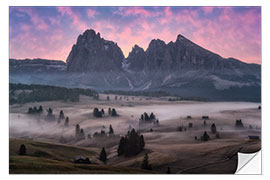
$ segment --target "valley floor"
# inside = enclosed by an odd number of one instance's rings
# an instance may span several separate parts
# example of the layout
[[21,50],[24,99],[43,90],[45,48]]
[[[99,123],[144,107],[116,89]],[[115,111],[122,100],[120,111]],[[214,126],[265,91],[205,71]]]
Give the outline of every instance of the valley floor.
[[[110,95],[110,101],[106,101],[107,95],[100,95],[100,100],[94,100],[89,97],[81,96],[80,102],[71,102],[55,101],[35,103],[29,103],[22,105],[15,104],[10,106],[10,173],[126,173],[165,173],[169,166],[172,173],[232,174],[237,170],[237,151],[249,153],[258,151],[261,147],[261,140],[249,140],[248,135],[261,136],[261,112],[258,108],[259,103],[239,102],[206,102],[184,101],[170,101],[166,98],[125,97],[115,99],[115,95]],[[121,136],[126,134],[130,127],[140,130],[144,137],[146,146],[144,151],[135,156],[127,158],[117,155],[117,148]],[[39,116],[27,114],[27,108],[42,105],[44,110],[51,107],[57,118],[61,109],[69,118],[69,127],[64,126],[64,122],[45,122],[46,112]],[[152,111],[160,121],[159,125],[139,126],[139,116],[146,111],[149,115]],[[86,136],[92,137],[80,141],[74,140],[76,123],[83,127]],[[152,165],[153,171],[145,171],[140,169],[145,152],[149,153],[149,161]],[[80,165],[72,163],[72,159],[76,156],[85,156],[90,158],[91,165]],[[93,137],[94,133],[104,130],[108,133],[110,123],[116,136],[112,137]],[[98,157],[102,147],[105,147],[108,156],[108,160],[105,165],[99,161]],[[99,118],[93,117],[92,111],[95,107],[105,109],[105,117]],[[25,156],[18,156],[19,144],[25,144],[28,152]],[[115,117],[107,116],[108,107],[115,108],[119,116]],[[245,128],[236,129],[235,124],[235,119],[242,119]],[[207,142],[199,140],[205,130],[209,135],[211,139]],[[212,122],[216,125],[219,137],[210,132]],[[187,131],[177,131],[178,126],[186,127]],[[203,123],[202,116],[209,116],[209,120]],[[188,128],[188,123],[192,123],[193,128]],[[61,136],[66,142],[60,143]],[[186,119],[189,115],[192,119]]]

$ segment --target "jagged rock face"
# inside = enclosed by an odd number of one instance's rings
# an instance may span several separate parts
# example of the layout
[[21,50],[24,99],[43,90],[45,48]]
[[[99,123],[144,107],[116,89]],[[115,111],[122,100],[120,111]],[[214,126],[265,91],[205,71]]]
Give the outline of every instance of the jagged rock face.
[[135,71],[140,71],[144,70],[144,65],[146,61],[147,57],[145,52],[142,48],[137,45],[135,45],[132,49],[132,50],[129,54],[127,59],[125,60],[130,64],[128,65],[130,70]]
[[124,56],[121,50],[115,42],[105,40],[101,38],[99,33],[97,33],[93,30],[86,30],[83,34],[79,36],[75,45],[73,45],[72,49],[67,59],[67,72],[104,72],[117,71],[121,71],[121,67]]
[[154,71],[159,72],[163,71],[177,72],[193,70],[205,70],[210,72],[231,71],[239,71],[247,73],[251,73],[260,71],[260,65],[248,64],[232,58],[225,59],[220,56],[201,47],[187,39],[182,35],[178,35],[176,42],[171,42],[167,44],[164,41],[157,39],[151,41],[146,51],[138,51],[141,53],[135,53],[138,48],[134,48],[127,58],[127,62],[130,63],[129,68],[131,70],[135,69],[137,70],[141,70],[145,72],[152,72]]

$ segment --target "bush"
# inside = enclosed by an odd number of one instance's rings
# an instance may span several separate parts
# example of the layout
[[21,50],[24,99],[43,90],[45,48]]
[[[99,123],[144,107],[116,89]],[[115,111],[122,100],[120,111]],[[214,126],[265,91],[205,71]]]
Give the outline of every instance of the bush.
[[19,155],[25,155],[26,153],[26,148],[24,144],[21,144],[20,147],[19,151]]

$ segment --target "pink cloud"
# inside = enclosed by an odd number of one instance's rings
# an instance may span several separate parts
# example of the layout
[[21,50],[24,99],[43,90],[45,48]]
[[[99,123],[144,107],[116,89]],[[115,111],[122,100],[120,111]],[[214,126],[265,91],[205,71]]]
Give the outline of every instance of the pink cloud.
[[214,7],[212,6],[206,6],[202,7],[202,9],[205,14],[209,14],[213,12]]
[[58,13],[59,11],[62,16],[66,15],[71,18],[72,22],[72,26],[74,26],[77,30],[82,31],[86,30],[88,27],[86,23],[80,20],[80,16],[79,13],[74,12],[70,7],[57,7]]
[[31,20],[31,21],[34,25],[37,30],[46,30],[50,27],[48,25],[43,18],[39,17],[37,13],[35,11],[34,12],[32,8],[17,8],[18,11],[24,13],[28,14]]
[[135,16],[148,17],[153,15],[148,11],[142,7],[120,7],[118,11],[117,11],[113,13],[118,14],[122,16]]
[[88,18],[92,18],[99,14],[99,12],[93,9],[88,9],[87,12]]

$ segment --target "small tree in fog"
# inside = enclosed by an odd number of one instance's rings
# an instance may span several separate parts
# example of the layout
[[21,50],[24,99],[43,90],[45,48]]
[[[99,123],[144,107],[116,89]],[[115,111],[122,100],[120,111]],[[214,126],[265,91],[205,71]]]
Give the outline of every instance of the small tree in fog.
[[152,168],[151,164],[149,164],[148,154],[146,152],[142,163],[141,168],[147,170],[152,170]]
[[103,147],[100,154],[99,159],[105,163],[107,160],[107,155],[104,147]]
[[216,126],[214,122],[211,126],[211,132],[215,134],[216,132]]
[[80,125],[78,124],[76,124],[75,130],[76,136],[78,136],[80,132]]
[[40,114],[41,113],[43,112],[43,107],[40,105],[38,110]]
[[108,115],[111,115],[111,108],[108,108]]
[[26,153],[26,148],[24,144],[21,144],[20,147],[19,151],[19,155],[25,155]]
[[52,116],[53,112],[53,111],[50,107],[47,111],[47,116],[50,116],[48,117]]
[[117,113],[115,109],[113,107],[111,114],[111,116],[115,117],[116,115],[117,117]]
[[79,137],[80,139],[84,139],[85,137],[84,131],[83,128],[81,128],[79,133]]
[[65,119],[64,113],[62,109],[59,114],[59,119],[62,120],[60,119]]
[[109,127],[109,134],[112,135],[114,134],[114,131],[111,124]]
[[65,120],[65,121],[64,125],[67,126],[69,125],[69,117],[67,116]]
[[204,141],[208,141],[210,137],[209,136],[206,131],[205,131],[202,137],[203,142]]
[[103,107],[101,110],[102,115],[104,116],[105,114]]
[[145,145],[145,143],[143,135],[140,135],[139,146],[141,151],[144,149]]

